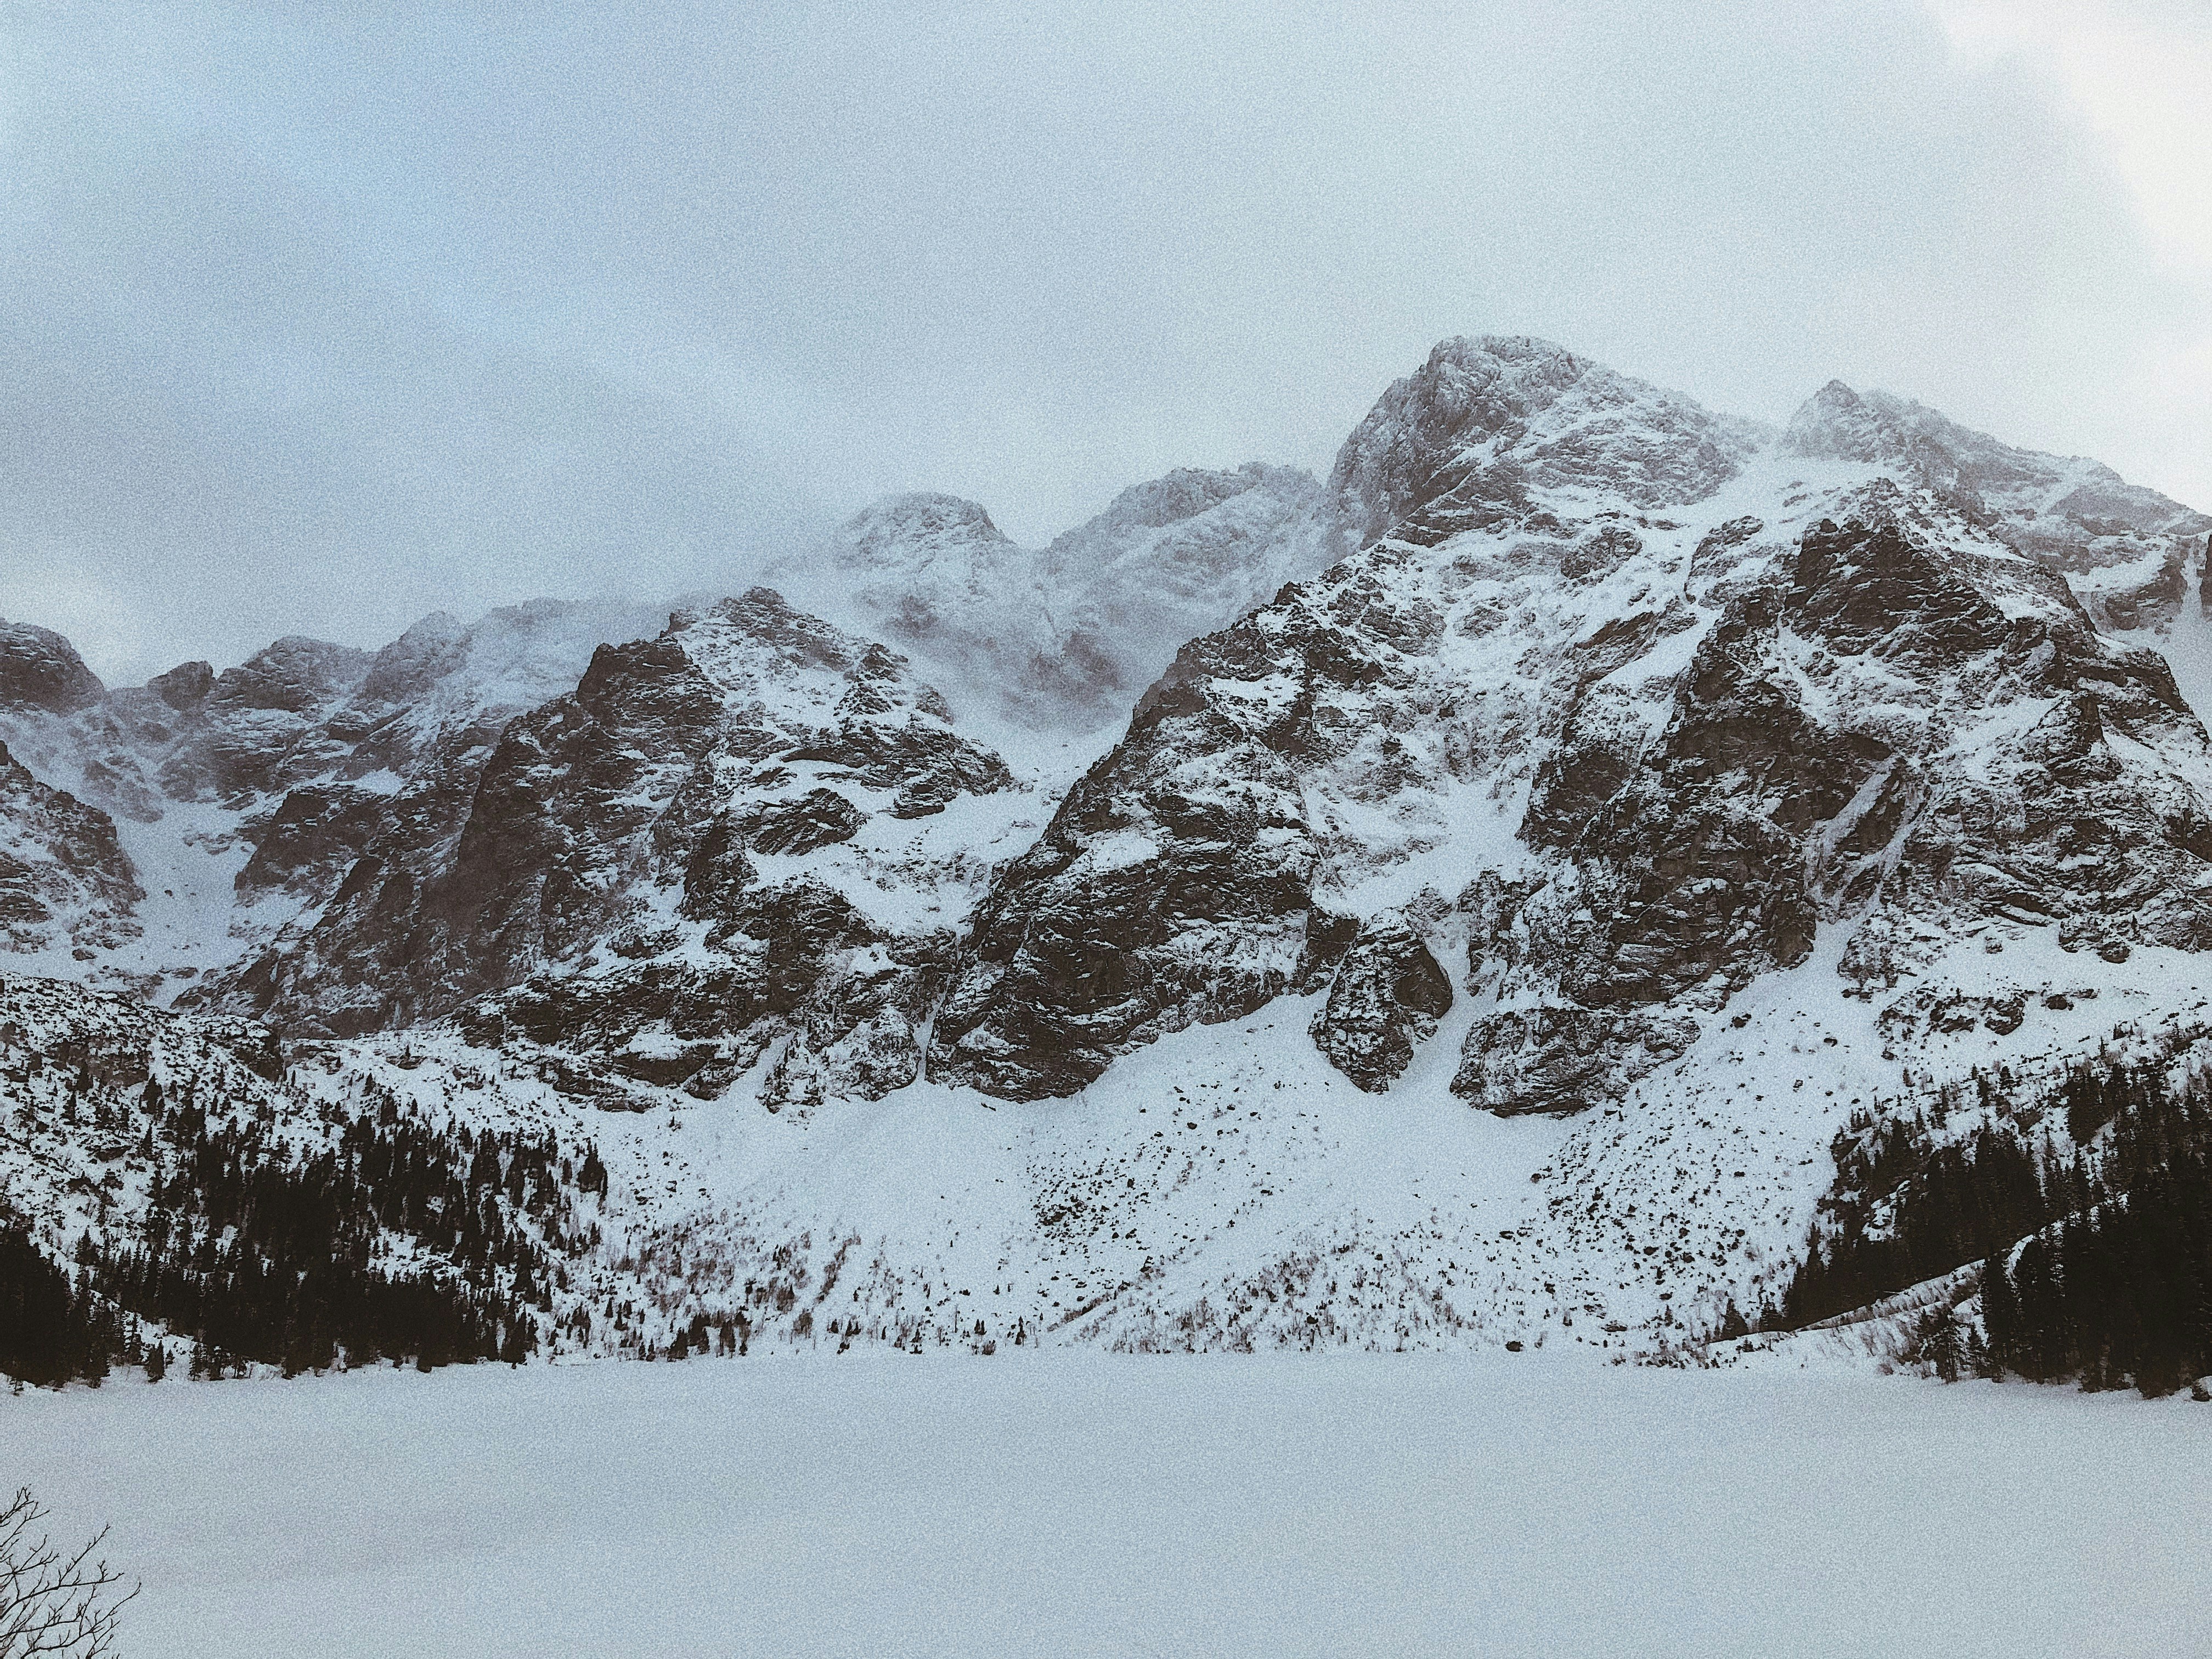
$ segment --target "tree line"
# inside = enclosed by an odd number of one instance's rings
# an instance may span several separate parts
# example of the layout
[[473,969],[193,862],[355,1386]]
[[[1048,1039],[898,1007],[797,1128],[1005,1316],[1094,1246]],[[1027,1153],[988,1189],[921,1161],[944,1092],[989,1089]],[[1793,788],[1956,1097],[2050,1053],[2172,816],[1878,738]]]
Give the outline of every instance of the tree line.
[[567,1191],[605,1192],[607,1176],[594,1146],[565,1155],[552,1137],[433,1125],[386,1095],[325,1143],[296,1146],[265,1112],[256,1117],[213,1116],[188,1089],[173,1101],[150,1079],[137,1103],[145,1124],[140,1149],[155,1161],[143,1224],[132,1233],[79,1239],[71,1272],[44,1256],[21,1228],[0,1239],[0,1368],[30,1382],[97,1377],[136,1346],[139,1317],[192,1340],[196,1374],[218,1375],[250,1360],[297,1371],[387,1360],[428,1368],[459,1360],[522,1360],[539,1346],[541,1322],[581,1239],[570,1236]]
[[1945,1309],[1923,1318],[1918,1352],[1946,1376],[1965,1369],[2166,1393],[2212,1370],[2212,1103],[2197,1074],[2175,1081],[2162,1059],[2129,1063],[2100,1056],[2066,1067],[2053,1086],[2022,1085],[2003,1069],[1970,1079],[1978,1121],[1967,1134],[1948,1134],[1945,1119],[1967,1103],[1949,1091],[1910,1116],[1857,1114],[1832,1145],[1838,1177],[1779,1305],[1763,1311],[1763,1328],[1798,1329],[1966,1266],[1981,1264],[1983,1329],[1963,1329]]

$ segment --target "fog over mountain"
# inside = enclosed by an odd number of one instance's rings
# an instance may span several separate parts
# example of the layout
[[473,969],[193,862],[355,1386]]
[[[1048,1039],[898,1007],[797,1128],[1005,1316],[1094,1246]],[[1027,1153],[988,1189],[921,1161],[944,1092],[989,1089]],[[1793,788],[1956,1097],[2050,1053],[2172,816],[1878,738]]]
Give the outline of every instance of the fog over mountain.
[[1043,547],[1137,480],[1261,460],[1320,472],[1381,381],[1436,340],[1474,327],[1553,337],[1717,406],[1778,422],[1826,378],[1890,388],[2046,451],[2092,453],[2185,500],[2212,497],[2201,448],[2173,435],[2202,405],[2207,283],[2184,209],[2205,189],[2189,144],[2145,147],[2165,87],[2203,46],[2192,8],[2075,8],[2069,27],[2130,97],[2098,103],[2095,76],[2029,28],[2041,11],[1871,1],[1790,9],[1682,4],[1241,11],[1210,5],[1001,17],[972,9],[300,8],[27,4],[0,14],[0,132],[9,180],[0,216],[0,558],[7,611],[63,629],[105,678],[133,683],[187,657],[229,666],[287,631],[374,647],[433,609],[468,616],[542,595],[646,599],[729,587],[883,495],[934,489],[981,501],[1016,544]]

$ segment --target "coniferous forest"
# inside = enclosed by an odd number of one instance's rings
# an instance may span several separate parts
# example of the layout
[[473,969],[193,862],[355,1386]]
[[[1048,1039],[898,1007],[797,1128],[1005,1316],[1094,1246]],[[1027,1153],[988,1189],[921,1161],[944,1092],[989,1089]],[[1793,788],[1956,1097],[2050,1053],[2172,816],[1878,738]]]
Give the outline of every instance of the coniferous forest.
[[51,1261],[21,1227],[0,1235],[0,1371],[33,1384],[98,1379],[119,1360],[163,1369],[168,1350],[143,1340],[146,1325],[191,1340],[194,1373],[219,1376],[249,1361],[301,1371],[388,1361],[428,1368],[459,1360],[521,1360],[539,1346],[540,1325],[575,1247],[568,1194],[604,1191],[605,1175],[594,1148],[565,1156],[553,1139],[435,1125],[387,1097],[318,1143],[283,1134],[269,1114],[210,1113],[188,1085],[171,1097],[151,1079],[132,1099],[90,1105],[152,1172],[143,1224],[98,1241],[87,1231],[65,1264]]
[[0,1229],[0,1374],[44,1387],[81,1379],[97,1382],[111,1369],[125,1346],[121,1321],[112,1305],[95,1294],[77,1289],[70,1274],[40,1251],[21,1225]]
[[[1912,1116],[1856,1117],[1832,1147],[1839,1176],[1781,1305],[1761,1322],[1771,1328],[1796,1328],[1846,1312],[1966,1265],[1981,1263],[1983,1331],[1962,1335],[1948,1315],[1923,1322],[1921,1346],[1941,1375],[1960,1369],[2165,1394],[2212,1370],[2212,1099],[2197,1074],[2175,1083],[2162,1063],[2094,1060],[2067,1068],[2054,1091],[2021,1085],[2003,1071],[1972,1079],[1972,1103],[1941,1097]],[[1969,1133],[1947,1135],[1946,1118],[1960,1109],[1976,1114]]]

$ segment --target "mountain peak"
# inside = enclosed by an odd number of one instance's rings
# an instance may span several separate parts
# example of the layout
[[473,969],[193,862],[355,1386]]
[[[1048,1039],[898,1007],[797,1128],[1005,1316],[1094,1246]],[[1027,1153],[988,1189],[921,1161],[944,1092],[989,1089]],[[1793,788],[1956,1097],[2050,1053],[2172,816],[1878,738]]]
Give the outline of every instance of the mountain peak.
[[984,547],[1010,547],[1013,545],[980,503],[951,495],[933,492],[914,492],[884,497],[848,520],[833,533],[833,545],[848,556],[874,563],[896,552],[902,559]]
[[[1525,484],[1578,493],[1612,493],[1645,510],[1701,500],[1735,472],[1755,443],[1749,428],[1714,415],[1692,401],[1534,337],[1484,335],[1449,338],[1434,346],[1421,368],[1389,387],[1340,450],[1330,482],[1350,503],[1366,536],[1378,535],[1426,508],[1439,508],[1446,519],[1494,518],[1518,508]],[[1471,486],[1472,497],[1446,501]]]
[[1799,408],[1786,427],[1782,445],[1786,452],[1810,458],[1853,460],[1877,465],[1910,459],[1931,441],[1954,449],[1960,441],[1977,437],[1923,405],[1878,390],[1861,393],[1839,379],[1832,379]]
[[1054,553],[1076,550],[1100,538],[1135,529],[1157,529],[1186,520],[1256,488],[1272,483],[1292,489],[1314,487],[1310,474],[1253,460],[1235,470],[1176,468],[1158,477],[1121,490],[1097,517],[1057,537],[1050,547]]
[[0,620],[0,709],[9,708],[35,708],[55,714],[70,714],[98,701],[106,689],[65,637],[45,628]]

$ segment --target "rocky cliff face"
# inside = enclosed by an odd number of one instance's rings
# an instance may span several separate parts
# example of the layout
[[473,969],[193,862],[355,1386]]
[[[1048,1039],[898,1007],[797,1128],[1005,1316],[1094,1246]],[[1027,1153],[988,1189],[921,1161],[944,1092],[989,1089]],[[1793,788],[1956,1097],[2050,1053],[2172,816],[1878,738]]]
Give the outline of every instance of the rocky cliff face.
[[884,646],[857,640],[759,589],[704,611],[679,611],[657,638],[599,648],[576,688],[507,726],[456,823],[401,795],[391,825],[374,838],[313,923],[288,931],[238,982],[241,1005],[298,1029],[357,1032],[461,1011],[472,1031],[617,1059],[615,1069],[663,1082],[727,1079],[782,1037],[795,1093],[814,1086],[797,1073],[827,1067],[874,1091],[912,1079],[919,1056],[911,1029],[926,1010],[921,969],[942,947],[902,912],[922,888],[960,888],[965,848],[934,852],[927,824],[961,803],[1011,789],[1012,776],[995,754],[955,732],[945,702]]
[[58,952],[68,951],[73,962],[90,959],[99,948],[131,939],[138,930],[131,915],[143,893],[108,815],[40,781],[0,744],[0,946],[14,953],[42,955],[58,963]]
[[47,629],[24,623],[9,623],[0,618],[0,709],[65,715],[98,702],[105,689],[65,638]]
[[1528,490],[1615,495],[1620,507],[1641,511],[1703,499],[1733,476],[1765,435],[1755,425],[1724,417],[1543,341],[1521,337],[1486,337],[1441,342],[1419,371],[1394,384],[1344,443],[1330,483],[1352,503],[1362,534],[1422,544],[1498,519],[1522,502]]
[[[1443,343],[1352,433],[1326,483],[1278,468],[1170,473],[1042,550],[1017,548],[972,502],[900,497],[849,523],[802,574],[822,605],[764,588],[642,619],[617,607],[529,605],[465,624],[436,616],[376,653],[290,638],[227,672],[189,662],[140,688],[103,689],[58,635],[0,624],[0,943],[9,964],[184,1006],[175,1054],[249,1053],[299,1121],[331,1127],[371,1107],[595,1139],[615,1175],[591,1183],[604,1245],[546,1312],[593,1352],[665,1352],[702,1317],[763,1340],[1084,1340],[1133,1348],[1669,1342],[1777,1294],[1824,1188],[1831,1138],[1875,1103],[2201,1012],[2212,933],[2212,745],[2188,702],[2209,684],[2197,606],[2212,523],[2092,464],[2019,452],[1899,399],[1829,386],[1780,433],[1729,419],[1540,341],[1484,337]],[[118,1099],[77,1121],[66,1079],[143,1005],[47,981],[0,989],[0,1091],[46,1139],[9,1166],[69,1226],[144,1212],[144,1187],[108,1176]]]
[[[1292,988],[1331,987],[1317,1029],[1324,1052],[1365,1088],[1386,1085],[1451,999],[1402,974],[1409,931],[1434,957],[1462,961],[1471,1019],[1454,1088],[1493,1111],[1568,1111],[1607,1098],[1685,1049],[1732,997],[1765,972],[1801,963],[1832,928],[1847,987],[1874,997],[1962,933],[2049,926],[2064,943],[2124,952],[2130,939],[2201,947],[2208,877],[2203,831],[2212,753],[2160,658],[2105,640],[2046,556],[2016,546],[2027,498],[1972,434],[1943,434],[2015,515],[2008,522],[1928,460],[1931,441],[1908,408],[1825,391],[1778,443],[1537,342],[1450,342],[1386,397],[1345,447],[1334,480],[1390,533],[1229,629],[1194,643],[1140,704],[1127,738],[1074,788],[1036,848],[1009,867],[979,910],[970,958],[937,1024],[940,1069],[996,1093],[1066,1094],[1165,1030],[1246,1015]],[[1400,940],[1379,969],[1358,940]]]

